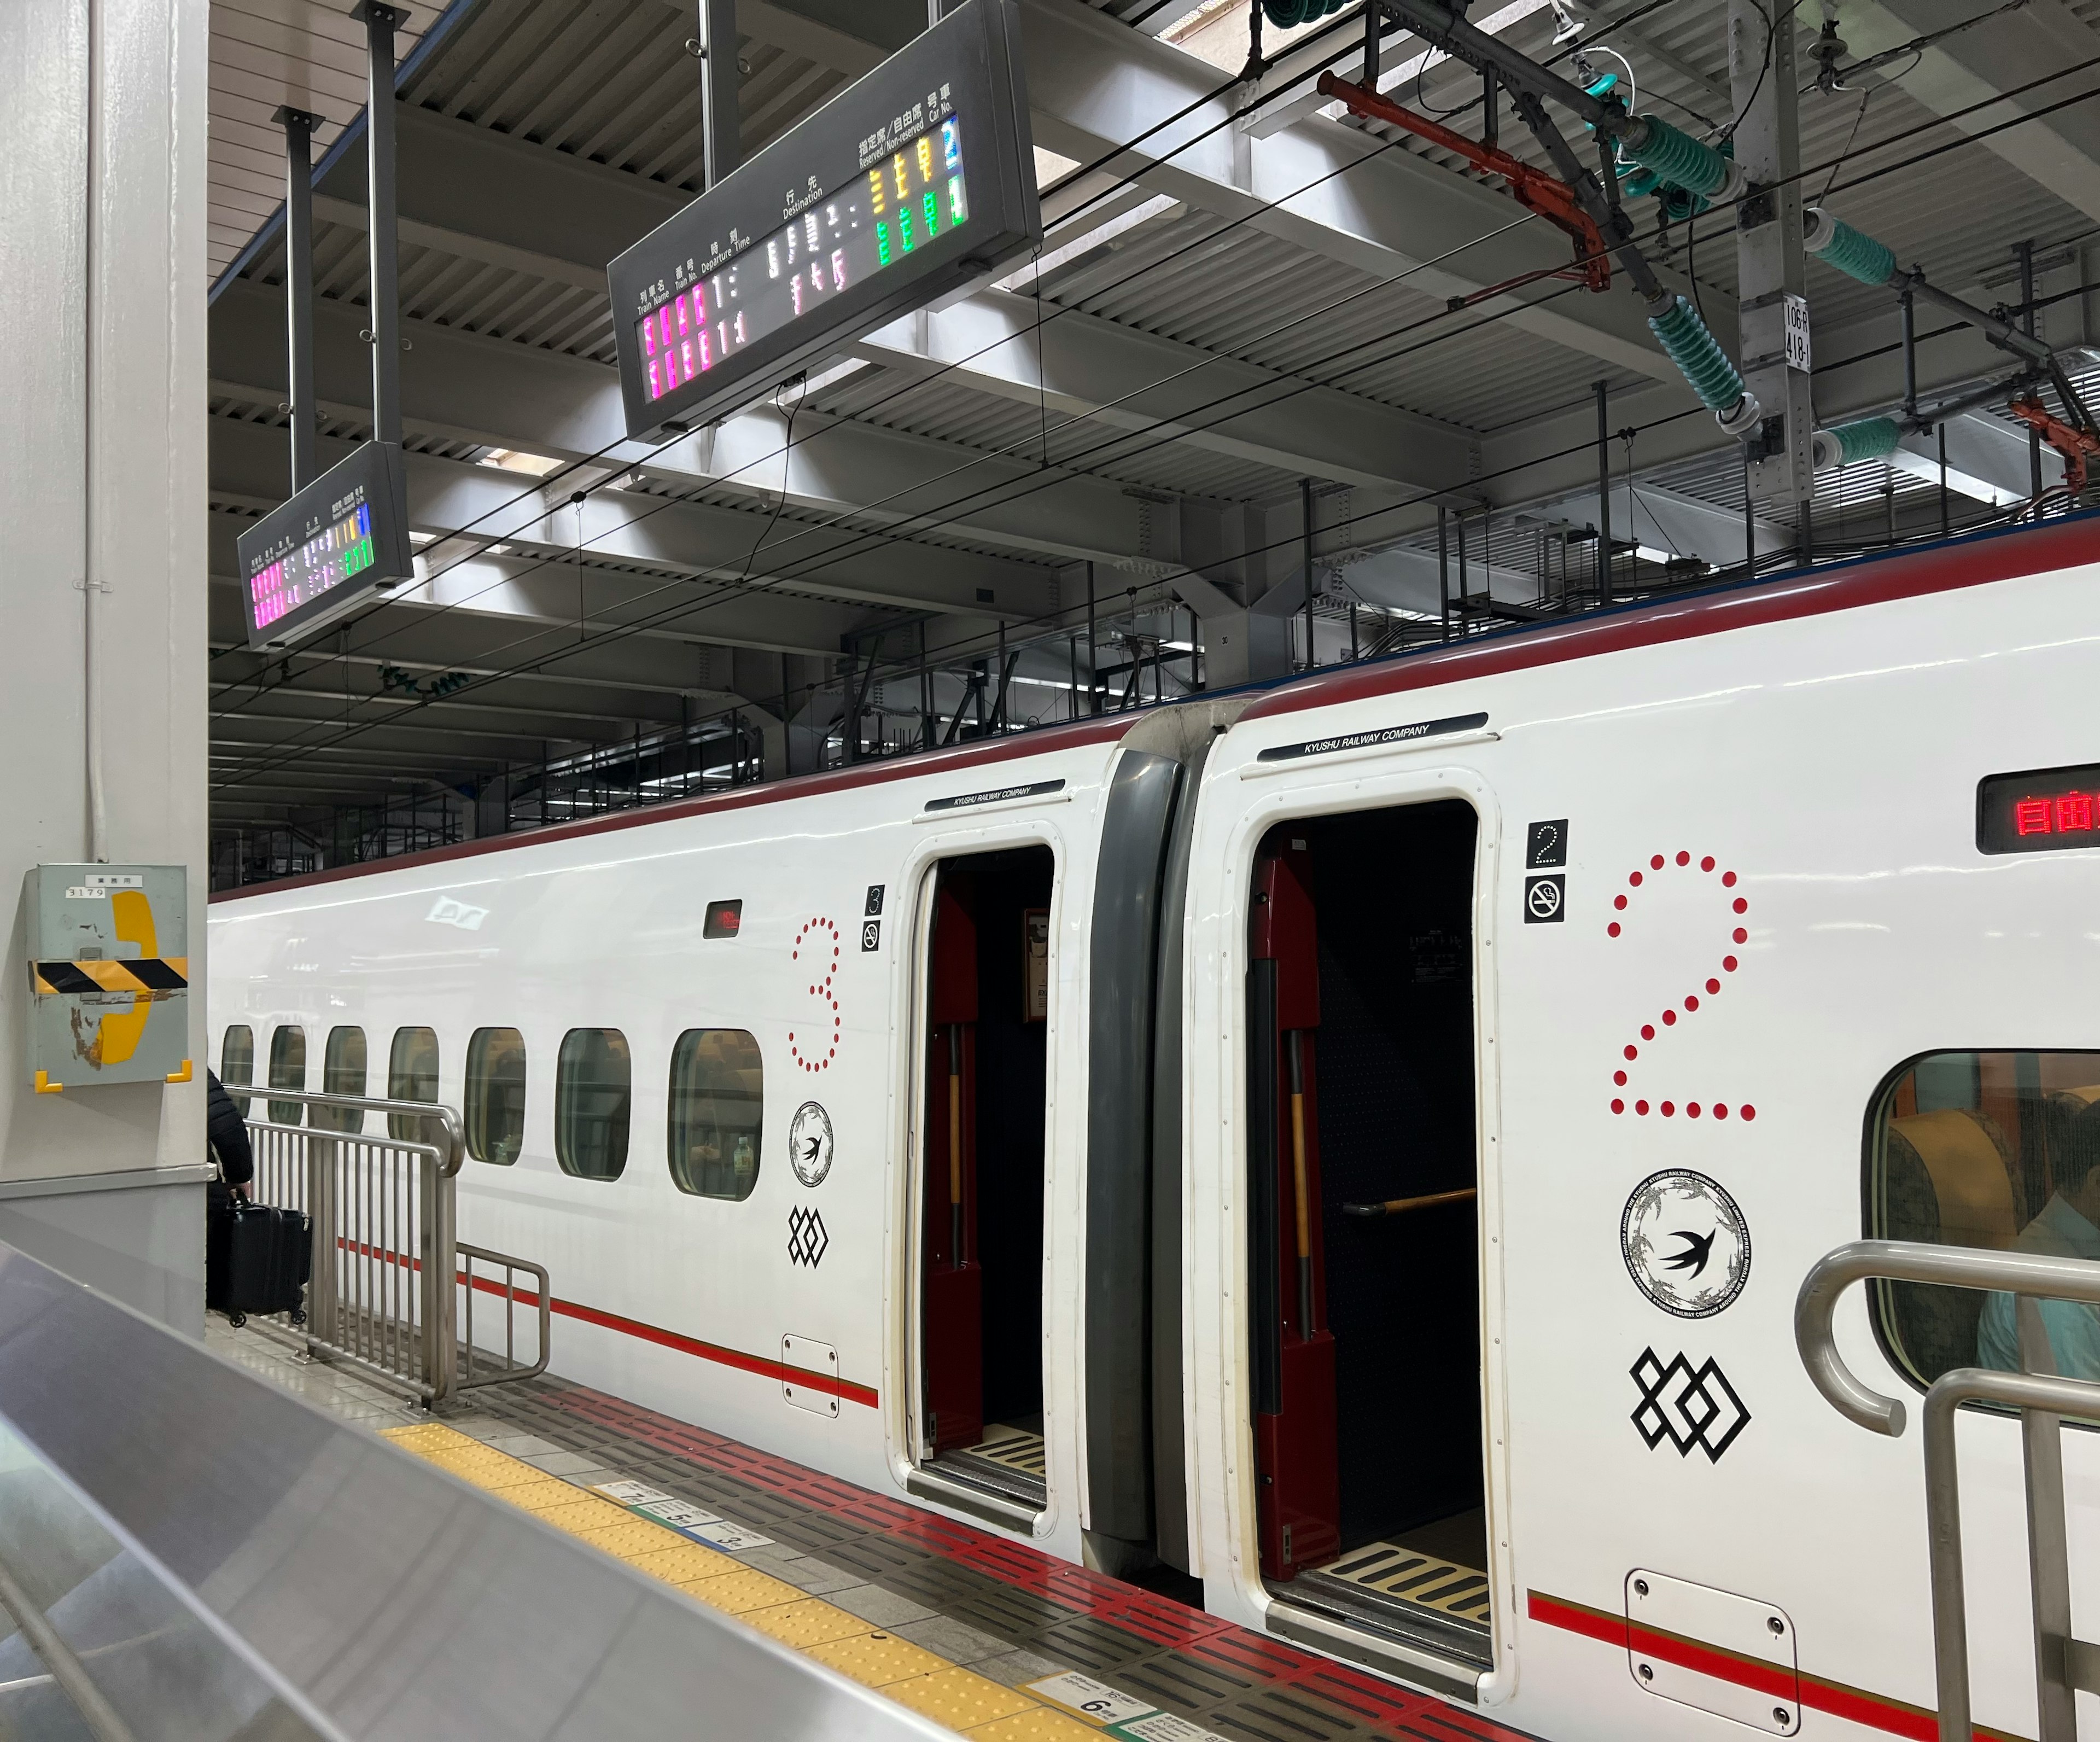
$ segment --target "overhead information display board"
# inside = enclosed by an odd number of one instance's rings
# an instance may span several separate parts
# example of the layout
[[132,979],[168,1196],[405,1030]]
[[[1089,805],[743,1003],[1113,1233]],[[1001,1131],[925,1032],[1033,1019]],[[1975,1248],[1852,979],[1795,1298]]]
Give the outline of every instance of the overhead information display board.
[[608,273],[628,432],[637,438],[705,419],[748,399],[875,327],[991,274],[1039,243],[1040,219],[1014,0],[969,0],[612,262]]
[[236,545],[249,646],[285,646],[352,609],[376,588],[412,577],[412,555],[407,531],[405,477],[400,447],[374,441],[366,443],[240,536]]

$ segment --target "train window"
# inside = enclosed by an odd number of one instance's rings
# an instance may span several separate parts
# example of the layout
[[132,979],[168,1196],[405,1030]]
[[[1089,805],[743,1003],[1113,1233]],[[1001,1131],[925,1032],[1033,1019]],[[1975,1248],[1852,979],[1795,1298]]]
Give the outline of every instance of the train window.
[[[324,1093],[362,1097],[367,1086],[367,1049],[364,1033],[360,1026],[336,1026],[330,1030],[324,1047],[321,1087]],[[362,1132],[365,1122],[363,1110],[315,1107],[310,1122],[315,1127],[347,1134]]]
[[[1866,1229],[1871,1237],[2100,1260],[2100,1052],[1949,1052],[1921,1056],[1884,1087],[1868,1126]],[[1877,1328],[1894,1360],[1922,1386],[1956,1367],[2020,1368],[2012,1295],[1908,1283],[1876,1284]],[[2041,1304],[2041,1318],[2060,1374],[2100,1381],[2100,1308],[2051,1300]]]
[[595,1180],[613,1180],[621,1175],[628,1154],[632,1061],[624,1034],[615,1030],[576,1029],[564,1036],[558,1061],[555,1114],[556,1152],[560,1166],[573,1175]]
[[[304,1091],[306,1087],[306,1052],[303,1028],[287,1025],[277,1026],[271,1036],[268,1063],[268,1084],[271,1087]],[[284,1124],[298,1124],[302,1110],[302,1102],[272,1100],[267,1105],[271,1122]]]
[[[396,1030],[390,1049],[387,1096],[391,1100],[433,1102],[439,1098],[439,1049],[435,1030],[426,1027],[403,1027]],[[420,1140],[425,1121],[412,1115],[389,1114],[389,1135],[396,1139],[412,1141]]]
[[692,1030],[679,1036],[670,1065],[668,1136],[670,1172],[679,1189],[691,1194],[737,1201],[748,1197],[757,1178],[761,1147],[763,1092],[762,1062],[757,1042],[748,1032],[731,1030]]
[[465,1069],[465,1142],[469,1152],[475,1159],[506,1166],[515,1162],[522,1149],[525,1122],[527,1062],[525,1046],[520,1031],[511,1028],[485,1028],[475,1030],[470,1040]]
[[[254,1081],[254,1044],[252,1028],[246,1025],[230,1025],[223,1032],[219,1075],[222,1085],[247,1084]],[[235,1104],[244,1119],[246,1116],[249,1103],[246,1097],[235,1096]]]

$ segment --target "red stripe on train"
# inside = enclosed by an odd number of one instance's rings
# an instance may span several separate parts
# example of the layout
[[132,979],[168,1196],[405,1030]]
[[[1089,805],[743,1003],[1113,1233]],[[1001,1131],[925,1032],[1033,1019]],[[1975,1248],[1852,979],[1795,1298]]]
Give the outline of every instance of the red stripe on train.
[[[755,1356],[556,1296],[550,1299],[549,1312],[720,1365],[783,1383],[795,1380],[822,1392],[835,1386],[839,1398],[871,1408],[879,1407],[879,1393],[873,1388],[765,1356]],[[338,1247],[420,1271],[421,1259],[338,1237]],[[476,1290],[502,1297],[507,1290],[492,1279],[475,1276],[471,1285]],[[536,1308],[540,1302],[536,1291],[520,1287],[508,1292],[517,1303]],[[470,1279],[464,1272],[456,1274],[456,1282],[465,1286]]]
[[[1797,1680],[1773,1665],[1678,1635],[1630,1625],[1626,1617],[1532,1590],[1527,1594],[1529,1618],[1631,1652],[1635,1652],[1764,1694],[1795,1699],[1800,1705],[1917,1742],[1938,1742],[1938,1716],[1931,1710],[1820,1677],[1802,1673]],[[1988,1742],[2027,1742],[2015,1734],[1978,1725],[1974,1734]]]

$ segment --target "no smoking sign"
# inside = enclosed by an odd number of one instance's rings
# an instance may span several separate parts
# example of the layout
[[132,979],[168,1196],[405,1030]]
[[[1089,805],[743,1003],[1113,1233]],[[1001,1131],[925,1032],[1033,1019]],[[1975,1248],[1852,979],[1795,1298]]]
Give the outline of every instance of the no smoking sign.
[[1527,876],[1524,885],[1524,919],[1526,923],[1560,923],[1564,919],[1564,873]]

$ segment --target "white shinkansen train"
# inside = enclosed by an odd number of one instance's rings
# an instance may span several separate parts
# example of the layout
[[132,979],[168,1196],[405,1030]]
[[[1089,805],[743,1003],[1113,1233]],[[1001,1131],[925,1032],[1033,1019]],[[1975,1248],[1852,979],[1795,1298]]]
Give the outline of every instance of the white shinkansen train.
[[[1297,680],[290,880],[215,900],[209,937],[211,1025],[226,1078],[337,1088],[370,1046],[371,1091],[460,1105],[470,1143],[457,1188],[460,1235],[550,1267],[560,1374],[1113,1572],[1164,1563],[1198,1578],[1209,1610],[1467,1702],[1552,1739],[1932,1735],[1935,1687],[1920,1440],[1864,1432],[1818,1395],[1795,1348],[1796,1291],[1827,1251],[1866,1236],[2100,1257],[2100,521],[2071,520],[1488,637]],[[2036,1733],[2019,1424],[1974,1410],[1961,1423],[1970,1642],[1980,1734]],[[1908,1398],[1949,1368],[2014,1365],[2005,1297],[1873,1283],[1842,1299],[1838,1347],[1868,1386]],[[2061,1370],[2100,1379],[2100,1316],[2062,1306],[2047,1321]],[[2100,1439],[2072,1430],[2062,1444],[2074,1516],[2100,1493]],[[2100,1603],[2100,1558],[2073,1540],[2076,1601]]]

